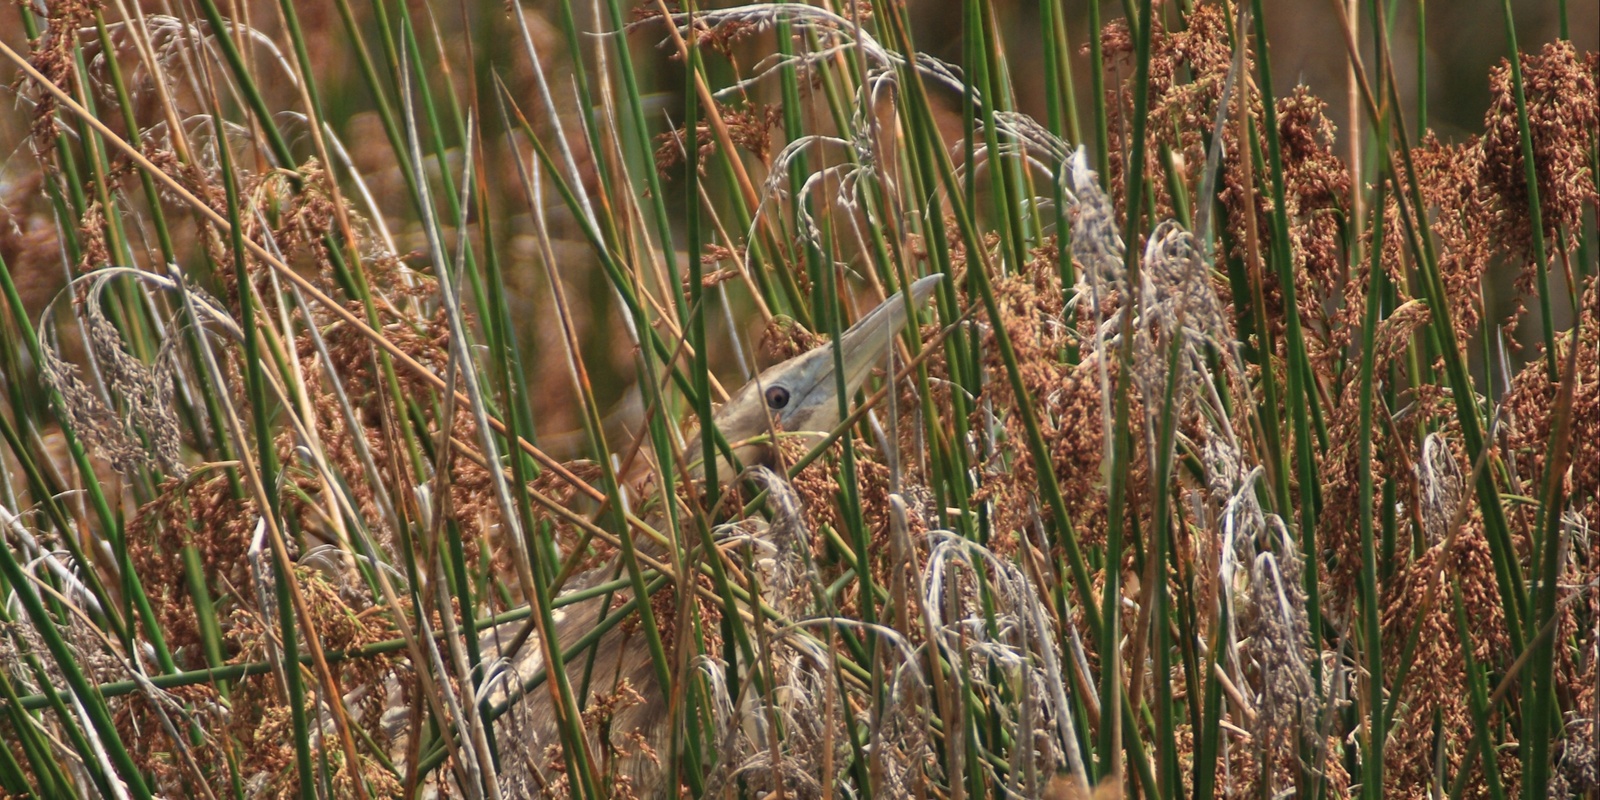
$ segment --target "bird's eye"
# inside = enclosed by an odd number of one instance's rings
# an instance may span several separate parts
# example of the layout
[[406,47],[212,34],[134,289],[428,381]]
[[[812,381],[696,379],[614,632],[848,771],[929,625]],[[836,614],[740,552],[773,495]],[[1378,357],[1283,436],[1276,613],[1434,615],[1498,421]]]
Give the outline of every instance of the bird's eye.
[[765,396],[769,408],[776,410],[785,408],[788,404],[790,400],[790,394],[788,390],[780,386],[771,386],[766,389]]

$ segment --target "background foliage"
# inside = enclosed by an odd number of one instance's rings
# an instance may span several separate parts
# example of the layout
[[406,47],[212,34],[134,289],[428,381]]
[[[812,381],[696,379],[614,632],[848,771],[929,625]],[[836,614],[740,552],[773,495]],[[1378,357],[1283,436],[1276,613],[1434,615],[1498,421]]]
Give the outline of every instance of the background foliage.
[[[877,2],[707,7],[660,3],[93,3],[18,3],[0,34],[12,111],[0,116],[0,434],[0,794],[12,796],[696,796],[1567,796],[1600,787],[1600,540],[1600,257],[1595,226],[1600,147],[1595,3],[1350,4]],[[692,479],[727,444],[696,423],[760,368],[826,343],[894,291],[932,273],[945,280],[828,438],[783,440],[767,469]],[[555,658],[587,658],[617,625],[650,669],[642,682],[540,669]],[[577,647],[540,634],[601,608]]]

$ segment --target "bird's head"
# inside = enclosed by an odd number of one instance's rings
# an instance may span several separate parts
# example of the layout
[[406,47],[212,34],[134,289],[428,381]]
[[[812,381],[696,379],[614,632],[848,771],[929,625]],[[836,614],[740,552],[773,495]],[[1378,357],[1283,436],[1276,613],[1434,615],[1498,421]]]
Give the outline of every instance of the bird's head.
[[[764,370],[730,397],[713,415],[713,420],[744,466],[773,463],[770,441],[774,428],[786,436],[807,436],[818,441],[841,421],[834,344],[830,342]],[[883,363],[897,333],[905,324],[908,304],[901,293],[896,293],[856,322],[839,337],[846,393],[853,396],[874,366]],[[931,294],[943,275],[935,274],[915,281],[910,288],[910,308],[920,306]],[[695,479],[703,478],[700,442],[692,440],[685,455]],[[717,474],[723,481],[732,476],[732,467],[719,457]]]

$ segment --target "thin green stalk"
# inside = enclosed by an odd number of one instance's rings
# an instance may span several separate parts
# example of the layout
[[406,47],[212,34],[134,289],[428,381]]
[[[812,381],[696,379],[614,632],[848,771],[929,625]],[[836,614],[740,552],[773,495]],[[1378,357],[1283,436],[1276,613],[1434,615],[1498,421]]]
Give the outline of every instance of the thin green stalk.
[[[1374,377],[1376,357],[1376,334],[1381,308],[1382,289],[1378,276],[1382,273],[1381,246],[1372,247],[1365,315],[1363,319],[1361,346],[1357,462],[1359,486],[1359,503],[1357,509],[1361,541],[1362,565],[1360,582],[1362,617],[1368,676],[1367,698],[1369,734],[1363,760],[1363,797],[1380,798],[1384,784],[1384,747],[1387,739],[1383,666],[1376,552],[1374,541],[1374,483],[1372,470],[1374,399]],[[1382,241],[1384,192],[1380,185],[1374,205],[1374,241]],[[1314,550],[1308,557],[1308,562],[1317,558]]]
[[1511,0],[1502,0],[1503,17],[1510,55],[1508,59],[1517,114],[1524,173],[1528,195],[1528,215],[1536,280],[1538,289],[1541,325],[1544,344],[1544,358],[1549,379],[1554,382],[1558,376],[1555,349],[1555,339],[1548,274],[1550,263],[1547,255],[1537,170],[1521,65],[1521,52],[1518,45]]
[[1077,93],[1072,71],[1071,60],[1073,51],[1067,29],[1065,9],[1060,2],[1045,2],[1040,4],[1046,73],[1045,97],[1047,106],[1047,118],[1051,131],[1064,140],[1074,144],[1084,142],[1080,127]]
[[1102,28],[1099,2],[1088,2],[1089,57],[1091,73],[1091,89],[1093,96],[1094,122],[1097,142],[1096,163],[1097,174],[1110,177],[1110,151],[1113,146],[1110,136],[1107,106],[1111,101],[1107,96],[1105,78],[1105,61],[1102,50]]
[[[1482,746],[1479,755],[1484,765],[1485,781],[1491,800],[1505,800],[1501,783],[1497,749],[1494,742],[1484,733],[1490,729],[1491,706],[1485,687],[1485,676],[1473,654],[1471,627],[1463,603],[1459,578],[1452,578],[1451,589],[1456,625],[1463,657],[1464,672],[1467,679],[1469,694],[1469,707],[1475,733],[1474,740]],[[1469,769],[1472,754],[1470,748],[1457,779],[1465,776]],[[1449,795],[1453,799],[1461,796],[1459,779]]]
[[1416,123],[1419,130],[1425,131],[1429,129],[1428,102],[1428,75],[1427,66],[1429,50],[1427,40],[1426,0],[1415,0],[1414,11],[1415,15],[1416,39],[1415,47],[1416,59]]
[[[242,234],[241,201],[228,146],[218,146],[216,150],[226,193],[230,244],[240,311],[239,323],[244,336],[246,390],[254,425],[260,486],[276,487],[278,468],[262,369],[260,337],[255,320],[255,301]],[[302,796],[311,797],[315,791],[310,748],[309,724],[306,713],[306,695],[299,669],[284,669],[284,673],[295,739],[297,778]],[[298,661],[299,637],[288,587],[291,577],[285,574],[281,563],[274,559],[274,587],[277,604],[276,612],[282,629],[280,643],[286,665]],[[220,114],[213,111],[216,141],[227,141]],[[261,509],[261,513],[278,517],[277,496],[268,492],[268,508]]]
[[[1258,67],[1274,208],[1272,246],[1286,318],[1285,342],[1287,351],[1287,402],[1293,427],[1295,459],[1301,495],[1299,499],[1301,552],[1306,554],[1304,576],[1307,599],[1308,622],[1315,647],[1321,640],[1322,632],[1318,549],[1315,536],[1317,516],[1314,487],[1320,485],[1308,411],[1309,405],[1316,402],[1316,393],[1305,385],[1312,373],[1306,351],[1295,287],[1296,280],[1291,256],[1284,171],[1262,0],[1252,0]],[[1312,663],[1313,679],[1320,688],[1320,659]]]
[[[648,143],[650,126],[646,122],[637,71],[625,36],[625,18],[620,0],[605,0],[613,37],[619,40],[614,52],[617,65],[616,76],[620,79],[628,113],[624,120],[624,135],[634,143],[633,156],[635,161],[629,173],[644,176],[648,196],[651,200],[652,220],[671,287],[677,287],[683,284],[674,253],[672,229],[665,203],[666,194],[654,165]],[[573,20],[569,0],[562,0],[564,26],[572,53],[582,52],[577,46],[581,30]],[[673,300],[678,319],[687,325],[689,311],[681,294],[675,293]],[[581,83],[578,97],[586,109],[593,106]],[[693,103],[692,69],[686,96]],[[691,205],[698,203],[696,192],[689,192],[688,197]]]
[[[1388,147],[1377,148],[1382,173],[1396,188],[1396,204],[1406,242],[1418,268],[1417,281],[1430,310],[1430,328],[1442,345],[1440,351],[1467,455],[1476,462],[1487,446],[1471,380],[1456,341],[1446,292],[1440,274],[1428,217],[1415,211],[1425,208],[1403,116],[1393,118],[1398,153],[1404,168],[1404,181]],[[1523,641],[1523,621],[1526,617],[1527,596],[1520,570],[1515,566],[1516,558],[1493,470],[1485,469],[1476,482],[1476,490],[1495,567],[1497,584],[1511,641]],[[1358,67],[1362,97],[1372,120],[1387,118],[1379,113],[1376,97]],[[1389,102],[1396,105],[1398,90],[1390,70],[1385,70]],[[1380,39],[1379,58],[1388,59],[1383,26],[1375,26]],[[1346,43],[1354,58],[1355,44],[1347,30]]]
[[[1107,546],[1102,593],[1101,634],[1098,640],[1102,662],[1101,709],[1118,709],[1127,699],[1122,691],[1122,669],[1119,627],[1121,591],[1122,544],[1129,522],[1127,487],[1133,467],[1133,440],[1129,423],[1133,368],[1133,314],[1123,314],[1118,361],[1121,366],[1115,390],[1110,494],[1107,515]],[[1141,0],[1137,17],[1128,17],[1134,36],[1134,104],[1124,190],[1125,205],[1123,266],[1131,295],[1123,301],[1129,309],[1137,307],[1140,278],[1141,229],[1146,159],[1151,47],[1154,19],[1151,0]],[[1120,737],[1136,735],[1137,727],[1129,722],[1125,732],[1103,719],[1099,747],[1102,759],[1101,777],[1122,775]]]
[[[1227,603],[1219,603],[1207,640],[1210,645],[1205,663],[1203,708],[1200,714],[1203,727],[1195,728],[1197,746],[1193,784],[1193,797],[1197,800],[1207,800],[1216,796],[1216,773],[1220,748],[1222,712],[1222,686],[1219,674],[1223,663],[1223,639],[1230,623]],[[1193,695],[1188,702],[1195,703]]]
[[[1040,5],[1042,15],[1046,87],[1047,121],[1052,133],[1065,141],[1082,144],[1076,93],[1070,66],[1072,50],[1067,36],[1064,10],[1057,2],[1045,2]],[[1068,202],[1063,187],[1065,164],[1056,164],[1052,170],[1050,194],[1055,206],[1054,221],[1056,236],[1057,265],[1063,296],[1070,299],[1073,295],[1077,279],[1071,253],[1071,239]],[[1066,356],[1068,363],[1077,364],[1078,356],[1076,345],[1071,345]]]
[[[1006,165],[1011,161],[1002,154],[995,118],[1001,101],[994,50],[997,44],[990,39],[991,28],[987,25],[986,5],[978,0],[967,0],[963,41],[967,45],[969,66],[973,74],[967,84],[971,110],[981,121],[981,134],[987,157],[982,163],[988,170],[990,199],[993,206],[994,224],[1002,235],[1004,257],[999,264],[1002,273],[1021,270],[1026,260],[1020,205]],[[975,192],[979,162],[969,158],[967,165],[968,194]],[[969,151],[975,142],[969,138]]]
[[[1557,621],[1558,582],[1566,562],[1563,517],[1567,468],[1572,454],[1570,447],[1571,420],[1577,373],[1578,329],[1575,325],[1570,336],[1567,363],[1552,413],[1553,423],[1546,455],[1541,495],[1535,526],[1541,556],[1534,561],[1533,569],[1539,580],[1534,587],[1534,623],[1543,626]],[[1542,637],[1537,643],[1532,643],[1533,655],[1529,674],[1524,680],[1526,695],[1523,706],[1523,741],[1527,746],[1523,753],[1524,796],[1540,800],[1548,795],[1551,765],[1549,755],[1552,741],[1558,738],[1562,720],[1557,703],[1554,670],[1554,640]]]
[[[232,75],[253,115],[261,133],[265,136],[269,151],[280,167],[291,170],[297,162],[274,121],[275,117],[258,88],[231,34],[239,26],[225,19],[214,0],[200,0],[200,6],[214,35],[206,41],[219,47]],[[226,141],[225,132],[219,131],[217,141]]]
[[1174,454],[1174,440],[1178,424],[1176,405],[1179,384],[1181,380],[1185,341],[1180,313],[1179,323],[1169,331],[1171,339],[1157,441],[1156,488],[1152,552],[1153,642],[1151,646],[1155,664],[1153,683],[1155,688],[1158,736],[1159,796],[1178,798],[1182,793],[1172,682],[1165,677],[1172,675],[1169,611],[1169,567],[1168,562],[1170,529],[1174,521],[1170,492]]

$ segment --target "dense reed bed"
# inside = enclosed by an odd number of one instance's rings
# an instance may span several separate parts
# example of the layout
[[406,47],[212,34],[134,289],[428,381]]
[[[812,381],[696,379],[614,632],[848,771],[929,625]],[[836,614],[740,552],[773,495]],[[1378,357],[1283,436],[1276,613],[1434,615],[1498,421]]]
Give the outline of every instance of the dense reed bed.
[[[0,168],[0,796],[17,797],[1237,797],[1551,797],[1600,792],[1600,251],[1596,239],[1600,58],[1562,40],[1521,41],[1510,2],[1480,130],[1443,139],[1430,130],[1427,94],[1404,102],[1389,40],[1393,2],[1308,4],[1348,54],[1347,94],[1323,99],[1270,70],[1266,2],[1128,0],[1115,16],[1042,3],[1027,64],[987,0],[944,3],[961,21],[960,67],[918,52],[907,7],[891,1],[702,7],[692,3],[246,3],[65,0],[8,7],[0,73],[12,80]],[[859,391],[836,394],[838,426],[731,441],[705,419],[763,367],[839,341],[864,312],[926,275],[944,276]],[[597,667],[616,629],[644,655],[643,681]],[[1046,114],[1020,113],[1015,81],[1042,73]],[[584,602],[602,610],[577,641],[553,635]],[[642,707],[669,734],[657,740],[633,725]]]

